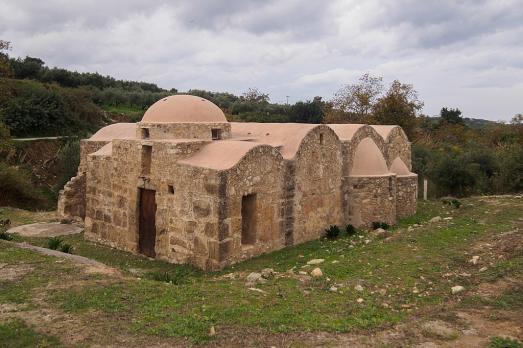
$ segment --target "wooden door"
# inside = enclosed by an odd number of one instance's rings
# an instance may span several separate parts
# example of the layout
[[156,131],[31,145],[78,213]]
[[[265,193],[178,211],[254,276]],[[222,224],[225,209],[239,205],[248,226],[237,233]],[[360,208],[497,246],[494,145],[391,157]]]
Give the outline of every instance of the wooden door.
[[140,189],[139,223],[139,252],[150,257],[155,257],[156,226],[155,225],[155,215],[156,211],[155,194],[155,190]]

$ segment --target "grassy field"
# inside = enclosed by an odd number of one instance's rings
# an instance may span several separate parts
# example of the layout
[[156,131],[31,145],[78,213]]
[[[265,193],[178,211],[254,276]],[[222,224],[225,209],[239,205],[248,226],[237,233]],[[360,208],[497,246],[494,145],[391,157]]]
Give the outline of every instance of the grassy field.
[[[268,346],[314,347],[319,345],[342,346],[352,343],[362,346],[397,346],[414,345],[428,341],[445,346],[465,344],[475,336],[484,347],[507,342],[519,348],[522,333],[517,324],[523,322],[523,198],[519,196],[465,198],[461,208],[455,209],[435,201],[419,203],[418,213],[393,227],[388,238],[379,240],[363,230],[354,236],[343,236],[335,240],[319,240],[258,257],[215,273],[205,273],[188,266],[174,265],[141,257],[84,241],[82,235],[64,236],[63,241],[73,246],[73,253],[95,259],[119,270],[118,276],[91,272],[71,262],[19,249],[8,242],[0,241],[0,270],[6,271],[6,276],[0,275],[0,341],[13,342],[8,346],[56,346],[58,341],[65,346],[108,344],[127,346],[155,345]],[[244,285],[247,274],[271,267],[276,273],[254,291]],[[0,218],[11,217],[12,221],[32,222],[31,213],[3,208]],[[435,320],[448,326],[455,334],[443,336],[421,324]],[[14,235],[14,241],[24,241],[46,247],[48,238],[23,238]],[[473,329],[478,321],[487,329],[468,336],[464,331]],[[324,276],[318,279],[308,276],[313,267],[320,267]],[[310,259],[325,259],[319,266],[306,265]],[[451,287],[461,285],[465,290],[457,294],[451,294]],[[17,342],[15,330],[27,333]],[[473,255],[480,257],[477,265],[470,262]],[[428,223],[435,215],[442,218],[439,222]],[[44,315],[48,321],[43,325],[41,319]],[[464,315],[474,316],[465,321]]]

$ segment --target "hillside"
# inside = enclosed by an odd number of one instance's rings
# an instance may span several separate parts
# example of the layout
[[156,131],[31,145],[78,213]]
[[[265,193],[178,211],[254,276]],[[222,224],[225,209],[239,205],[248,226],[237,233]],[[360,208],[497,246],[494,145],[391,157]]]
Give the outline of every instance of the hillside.
[[[366,231],[334,240],[313,241],[243,262],[216,273],[203,273],[186,265],[174,265],[141,257],[85,241],[81,234],[62,236],[63,242],[72,246],[73,257],[47,256],[12,243],[25,242],[44,247],[51,245],[50,238],[13,236],[12,242],[0,241],[0,257],[3,263],[0,279],[0,341],[12,346],[36,346],[40,344],[72,346],[114,345],[130,347],[151,346],[186,346],[204,344],[215,347],[276,346],[316,347],[321,346],[396,347],[425,345],[423,347],[520,347],[515,339],[523,340],[520,324],[523,320],[523,196],[485,196],[463,199],[461,208],[456,209],[437,201],[419,202],[417,214],[402,221],[384,235]],[[0,219],[10,219],[13,225],[52,220],[53,215],[2,208]],[[245,279],[253,272],[262,272],[264,280],[248,286]],[[314,278],[310,273],[318,266],[324,275]],[[75,260],[74,256],[83,256],[102,263]]]

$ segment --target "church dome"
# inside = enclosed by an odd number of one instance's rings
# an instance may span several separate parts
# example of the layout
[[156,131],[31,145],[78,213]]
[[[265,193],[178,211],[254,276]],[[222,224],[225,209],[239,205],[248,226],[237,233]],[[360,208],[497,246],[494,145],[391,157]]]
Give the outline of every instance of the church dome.
[[204,123],[227,122],[224,114],[218,106],[206,99],[200,97],[189,95],[174,95],[162,99],[156,102],[148,108],[143,117],[141,122],[158,123],[176,123],[195,122]]

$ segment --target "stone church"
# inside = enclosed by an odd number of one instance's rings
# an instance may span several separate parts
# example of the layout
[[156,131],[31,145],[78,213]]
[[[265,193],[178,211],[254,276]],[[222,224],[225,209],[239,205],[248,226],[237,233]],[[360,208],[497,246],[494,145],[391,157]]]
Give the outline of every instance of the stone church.
[[372,126],[359,124],[236,123],[227,121],[221,109],[206,99],[188,95],[176,95],[159,100],[148,109],[140,122],[112,124],[100,130],[90,138],[81,142],[81,161],[77,175],[69,181],[61,192],[58,207],[62,216],[83,218],[85,222],[85,238],[114,247],[175,263],[188,263],[206,270],[218,270],[227,265],[265,253],[321,237],[329,225],[365,227],[376,221],[394,224],[398,219],[415,213],[417,196],[417,175],[411,172],[411,148],[405,133],[397,126]]

